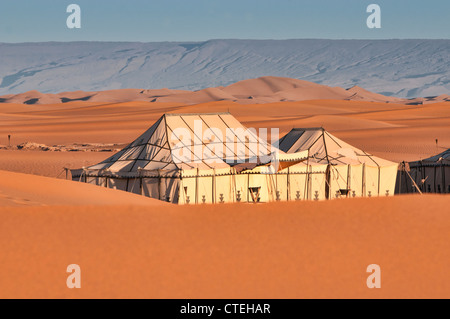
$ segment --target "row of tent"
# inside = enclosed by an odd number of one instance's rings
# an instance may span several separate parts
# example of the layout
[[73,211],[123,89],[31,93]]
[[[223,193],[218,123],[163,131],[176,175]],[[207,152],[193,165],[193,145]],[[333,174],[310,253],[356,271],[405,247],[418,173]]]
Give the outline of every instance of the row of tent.
[[398,164],[369,154],[346,143],[321,128],[293,129],[273,145],[258,137],[255,132],[246,128],[229,113],[208,113],[206,114],[164,114],[158,121],[139,137],[125,148],[99,164],[71,171],[73,180],[126,191],[178,204],[248,202],[262,202],[304,200],[319,200],[348,197],[393,196],[396,188]]

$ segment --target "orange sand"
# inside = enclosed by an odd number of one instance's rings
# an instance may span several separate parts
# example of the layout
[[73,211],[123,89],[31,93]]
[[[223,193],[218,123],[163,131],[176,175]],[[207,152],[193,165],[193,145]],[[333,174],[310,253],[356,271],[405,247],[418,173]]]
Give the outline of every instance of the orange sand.
[[[65,92],[54,96],[34,91],[11,97],[10,103],[0,103],[0,266],[0,298],[45,298],[49,297],[76,298],[134,297],[139,298],[389,298],[450,297],[450,282],[446,277],[450,258],[450,220],[449,215],[450,197],[436,195],[354,199],[313,202],[200,206],[178,206],[119,191],[53,178],[7,172],[2,170],[64,178],[63,167],[75,168],[99,162],[110,156],[112,152],[56,152],[5,150],[8,134],[12,135],[12,145],[30,141],[48,145],[69,145],[75,143],[125,144],[131,142],[151,125],[165,112],[187,113],[200,112],[230,112],[248,127],[278,127],[282,136],[294,127],[321,126],[345,141],[370,153],[394,161],[415,160],[436,154],[450,147],[450,103],[444,101],[449,96],[442,96],[422,105],[405,105],[406,101],[384,97],[356,87],[348,90],[320,86],[297,80],[268,77],[241,82],[224,88],[214,88],[193,92],[186,91],[129,89],[104,92]],[[82,271],[82,289],[70,291],[66,286],[66,266],[73,263],[80,264]],[[382,272],[382,288],[375,290],[366,288],[366,266],[373,263],[380,264]],[[87,93],[96,93],[89,101],[58,102],[60,98],[83,99]],[[41,98],[39,103],[32,105],[21,104],[25,99]]]
[[[427,195],[389,198],[355,199],[316,202],[198,206],[148,208],[133,206],[61,206],[0,209],[0,244],[2,248],[2,260],[0,268],[0,298],[276,298],[450,298],[449,265],[450,220],[448,210],[450,200],[449,196]],[[81,266],[81,289],[70,290],[66,286],[66,266],[73,263]],[[366,285],[366,267],[373,262],[381,266],[381,289],[368,289]]]
[[157,200],[126,192],[99,187],[92,185],[63,180],[59,180],[46,177],[17,173],[4,171],[0,171],[0,207],[21,206],[72,205],[76,206],[83,205],[126,205],[130,204],[137,205],[169,205],[165,203]]
[[[87,102],[71,102],[63,104],[45,105],[0,104],[0,145],[7,145],[7,135],[11,134],[13,145],[30,141],[49,145],[73,143],[127,143],[133,140],[149,127],[165,112],[187,113],[198,112],[230,112],[247,127],[264,128],[279,127],[281,136],[294,127],[307,127],[322,126],[338,137],[357,147],[373,154],[393,161],[416,160],[434,155],[450,147],[450,102],[444,102],[417,106],[388,103],[334,100],[313,100],[315,101],[283,102],[245,105],[228,101],[211,102],[194,105],[167,103],[133,102],[106,104],[94,104]],[[5,153],[0,149],[0,169],[11,169],[11,165],[3,163],[13,160],[15,155]],[[52,153],[49,162],[55,161],[54,158],[62,158],[58,162],[65,161],[66,155]],[[98,162],[98,156],[89,154],[85,160],[91,163],[91,159]],[[16,170],[30,172],[27,167]],[[78,164],[81,158],[74,155]],[[109,154],[103,154],[105,159]],[[52,172],[53,176],[58,173]]]

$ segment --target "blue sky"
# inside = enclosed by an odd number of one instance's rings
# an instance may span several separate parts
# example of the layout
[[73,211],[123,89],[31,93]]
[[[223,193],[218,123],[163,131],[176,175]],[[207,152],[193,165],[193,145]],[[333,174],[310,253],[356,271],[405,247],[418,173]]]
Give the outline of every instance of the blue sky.
[[[257,39],[326,38],[333,39],[380,39],[401,38],[450,39],[450,1],[446,0],[319,0],[135,0],[115,0],[0,0],[0,42],[81,41],[140,41],[144,42],[161,41],[199,41],[222,38]],[[367,16],[366,9],[372,2],[381,6],[382,29],[369,29],[366,25]],[[67,15],[66,8],[71,2],[81,6],[81,29],[68,29],[66,25]]]

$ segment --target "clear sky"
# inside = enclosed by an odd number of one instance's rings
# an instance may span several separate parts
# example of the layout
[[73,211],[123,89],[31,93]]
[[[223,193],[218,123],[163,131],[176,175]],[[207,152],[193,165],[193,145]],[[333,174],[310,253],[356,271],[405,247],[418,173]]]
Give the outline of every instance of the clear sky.
[[[211,39],[281,39],[304,38],[354,39],[382,39],[399,38],[450,39],[450,0],[298,0],[119,0],[0,0],[0,42],[81,41],[140,41],[144,42],[161,41],[201,41]],[[381,6],[381,29],[369,29],[366,25],[367,16],[366,9],[371,2]],[[68,15],[66,9],[71,2],[81,6],[81,29],[67,29],[66,22]]]

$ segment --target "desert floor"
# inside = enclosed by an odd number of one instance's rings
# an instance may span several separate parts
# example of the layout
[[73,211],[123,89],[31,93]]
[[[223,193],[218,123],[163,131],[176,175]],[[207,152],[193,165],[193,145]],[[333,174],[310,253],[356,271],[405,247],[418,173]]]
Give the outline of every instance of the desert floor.
[[[248,127],[279,127],[281,136],[292,128],[321,126],[345,141],[370,153],[395,162],[423,159],[450,147],[450,102],[419,105],[337,100],[314,100],[310,101],[244,104],[228,101],[188,104],[172,102],[134,102],[112,103],[74,101],[62,104],[34,105],[4,103],[0,105],[0,149],[0,292],[1,298],[92,298],[116,297],[153,298],[342,298],[450,297],[450,281],[446,279],[450,261],[450,197],[446,195],[405,196],[291,203],[187,206],[181,207],[127,193],[64,180],[65,168],[77,168],[100,162],[122,146],[132,141],[155,122],[164,113],[229,112]],[[76,145],[102,145],[104,152],[95,147],[82,151],[50,151],[6,149],[9,134],[13,145],[30,142],[62,149]],[[82,268],[82,289],[66,288],[66,266],[75,263]],[[373,263],[381,265],[382,289],[368,289],[366,267]]]

